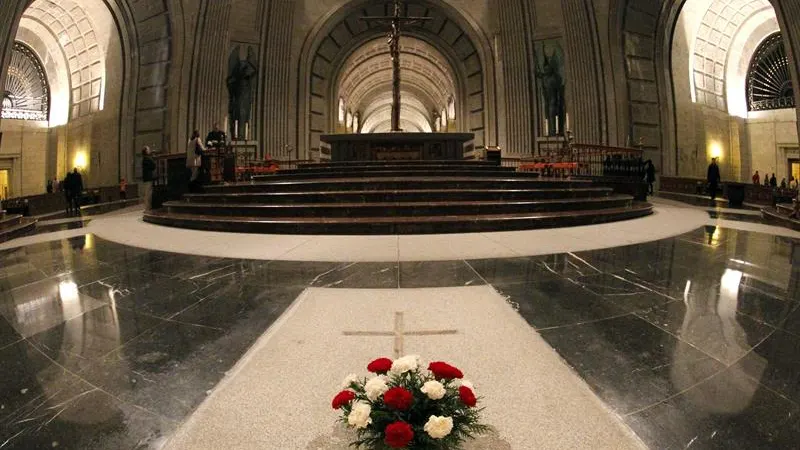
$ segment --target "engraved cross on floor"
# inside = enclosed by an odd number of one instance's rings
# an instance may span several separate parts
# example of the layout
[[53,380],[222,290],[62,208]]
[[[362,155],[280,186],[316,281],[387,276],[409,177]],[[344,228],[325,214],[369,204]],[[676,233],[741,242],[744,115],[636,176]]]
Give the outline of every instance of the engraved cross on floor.
[[395,312],[395,323],[393,331],[346,331],[342,333],[346,336],[379,336],[394,337],[394,357],[398,358],[404,355],[404,336],[431,336],[454,335],[459,331],[450,329],[442,330],[432,330],[406,331],[404,325],[404,312]]

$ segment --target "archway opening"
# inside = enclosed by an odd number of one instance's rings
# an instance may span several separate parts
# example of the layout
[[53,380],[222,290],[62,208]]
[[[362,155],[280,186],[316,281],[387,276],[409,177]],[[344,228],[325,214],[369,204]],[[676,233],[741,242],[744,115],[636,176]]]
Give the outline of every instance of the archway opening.
[[[403,37],[400,42],[401,94],[401,121],[404,131],[417,132],[445,131],[457,128],[455,99],[456,93],[456,76],[446,57],[431,44],[413,37]],[[393,81],[391,56],[384,39],[375,39],[366,43],[350,55],[342,66],[337,83],[337,94],[344,102],[345,109],[358,112],[362,120],[359,128],[345,130],[352,132],[369,133],[389,131],[391,127],[392,89]],[[446,111],[452,101],[452,115],[441,120],[441,111]],[[344,123],[338,122],[335,129],[341,130]]]
[[[401,88],[406,114],[400,125],[407,130],[441,130],[470,132],[475,135],[474,144],[476,149],[495,144],[497,137],[496,102],[493,83],[485,80],[494,76],[492,46],[470,19],[446,3],[423,0],[410,0],[404,3],[402,15],[427,17],[431,20],[404,29],[401,45],[406,47],[405,60],[415,66],[406,68],[401,77],[405,80]],[[341,122],[339,100],[345,105],[343,112],[360,113],[358,131],[386,130],[387,112],[392,109],[386,98],[391,82],[385,69],[366,70],[368,79],[346,75],[348,64],[370,51],[385,53],[385,68],[391,67],[385,41],[386,27],[360,19],[367,16],[383,16],[391,14],[388,3],[353,0],[326,16],[325,20],[318,24],[303,48],[299,63],[300,83],[297,136],[299,157],[307,157],[321,150],[320,135],[345,131],[351,128]],[[346,96],[351,84],[358,100]],[[443,61],[438,67],[431,67],[430,58]],[[430,71],[431,78],[421,75],[421,71]]]
[[10,167],[11,196],[25,196],[43,193],[49,180],[62,180],[67,171],[77,168],[83,172],[86,187],[118,184],[122,92],[125,79],[122,40],[113,14],[104,0],[33,0],[25,10],[20,20],[6,82],[0,130],[4,137],[0,146],[0,158]]
[[787,149],[797,147],[796,111],[794,107],[788,62],[775,11],[768,0],[687,0],[680,9],[671,43],[671,70],[675,112],[679,175],[703,177],[708,161],[713,157],[719,158],[724,178],[731,180],[748,180],[756,170],[762,178],[767,174],[775,174],[778,182],[789,176],[788,159],[795,156]]

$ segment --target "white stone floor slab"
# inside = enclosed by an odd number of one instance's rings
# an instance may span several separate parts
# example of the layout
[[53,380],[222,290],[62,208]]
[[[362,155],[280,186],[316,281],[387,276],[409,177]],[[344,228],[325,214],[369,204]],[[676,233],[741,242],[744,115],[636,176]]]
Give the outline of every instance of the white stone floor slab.
[[688,206],[678,207],[670,200],[654,199],[655,213],[649,217],[614,223],[552,229],[499,232],[428,235],[338,236],[245,234],[178,229],[145,223],[141,218],[141,210],[137,209],[96,217],[86,228],[29,236],[0,244],[0,250],[83,235],[89,232],[108,240],[136,247],[172,252],[205,256],[270,260],[352,262],[434,261],[464,259],[499,258],[573,252],[609,248],[658,240],[680,235],[708,225],[758,232],[798,239],[800,232],[774,226],[721,219],[710,219],[704,208]]
[[144,248],[208,256],[273,260],[355,262],[422,261],[493,258],[536,255],[606,248],[667,238],[689,232],[706,224],[709,219],[706,213],[696,208],[657,207],[653,216],[623,222],[567,228],[486,233],[398,236],[394,235],[374,236],[322,236],[243,234],[176,229],[145,223],[136,214],[94,219],[87,229],[104,239]]
[[373,358],[393,355],[393,337],[344,336],[345,331],[392,331],[395,311],[403,311],[406,330],[458,330],[456,335],[406,337],[404,351],[427,358],[446,360],[461,368],[476,387],[477,394],[484,397],[485,421],[497,428],[497,435],[481,439],[467,449],[612,449],[645,448],[639,440],[589,389],[544,340],[490,286],[431,289],[358,290],[312,288],[303,293],[284,316],[253,347],[165,446],[170,450],[192,450],[204,448],[245,449],[345,449],[350,435],[336,423],[337,415],[330,407],[330,399],[338,392],[342,379],[350,372],[366,375],[365,365]]

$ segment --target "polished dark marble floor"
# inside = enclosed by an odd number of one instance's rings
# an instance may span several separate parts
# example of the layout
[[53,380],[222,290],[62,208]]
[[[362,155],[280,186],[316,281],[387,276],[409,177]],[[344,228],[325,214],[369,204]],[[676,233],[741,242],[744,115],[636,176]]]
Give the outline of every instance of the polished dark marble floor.
[[800,438],[800,242],[769,235],[709,227],[674,238],[612,249],[536,257],[434,262],[356,263],[253,261],[181,255],[128,247],[87,236],[0,252],[0,448],[156,449],[201,402],[246,351],[307,287],[350,288],[403,288],[493,285],[609,406],[652,448],[796,448]]

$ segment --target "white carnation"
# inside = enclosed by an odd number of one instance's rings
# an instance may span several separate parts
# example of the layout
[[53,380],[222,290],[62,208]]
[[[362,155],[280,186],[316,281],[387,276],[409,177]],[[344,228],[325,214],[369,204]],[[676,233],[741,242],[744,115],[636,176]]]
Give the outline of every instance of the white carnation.
[[473,385],[470,381],[466,380],[460,380],[456,379],[458,380],[454,380],[453,386],[457,388],[461,387],[462,386],[466,387],[473,391],[475,390]]
[[442,439],[451,433],[453,426],[453,420],[451,417],[439,416],[432,415],[424,426],[424,431],[431,437],[435,439]]
[[391,369],[391,374],[401,374],[409,371],[413,371],[417,369],[419,365],[419,361],[420,357],[417,355],[409,355],[398,359],[393,362]]
[[357,383],[359,380],[357,375],[355,374],[349,374],[344,380],[342,383],[342,389],[348,389],[350,388],[352,383]]
[[430,399],[435,400],[439,400],[445,396],[446,390],[443,384],[437,381],[433,380],[432,381],[428,381],[422,386],[420,390],[427,395]]
[[367,427],[372,421],[371,416],[371,406],[365,402],[356,402],[353,406],[349,415],[348,416],[348,424],[353,427],[362,429]]
[[384,376],[377,376],[367,381],[364,387],[367,396],[371,401],[375,401],[389,389],[388,385]]

